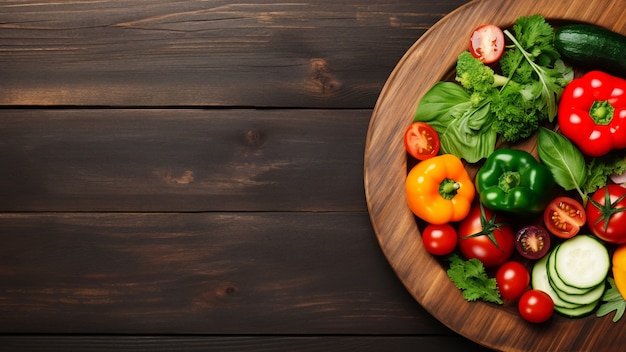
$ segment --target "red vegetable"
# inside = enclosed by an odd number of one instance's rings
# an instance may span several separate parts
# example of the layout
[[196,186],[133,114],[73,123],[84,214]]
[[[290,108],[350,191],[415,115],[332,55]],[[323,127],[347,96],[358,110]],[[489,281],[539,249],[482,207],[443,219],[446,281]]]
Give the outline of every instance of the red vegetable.
[[440,148],[440,139],[436,131],[428,124],[424,122],[413,122],[406,130],[404,136],[404,144],[407,151],[411,156],[419,160],[424,160],[436,156]]
[[580,78],[572,80],[565,88],[559,104],[558,121],[561,133],[572,141],[585,155],[596,157],[604,155],[613,149],[621,149],[626,148],[626,80],[608,74],[600,71],[590,71]]
[[514,250],[515,243],[513,231],[509,225],[502,223],[500,217],[495,215],[492,211],[479,205],[474,205],[470,210],[469,214],[461,221],[457,230],[459,238],[458,246],[465,259],[470,259],[475,258],[481,261],[485,267],[489,268],[498,266],[507,261],[512,254]]
[[552,316],[554,309],[554,304],[552,298],[546,293],[542,291],[534,289],[532,289],[525,292],[520,299],[518,303],[518,309],[521,316],[526,320],[533,323],[539,323],[547,321]]
[[422,241],[426,250],[431,254],[440,256],[450,254],[456,247],[458,240],[456,231],[452,225],[447,223],[443,224],[428,224],[421,233]]
[[550,236],[546,229],[539,225],[526,225],[516,232],[515,241],[516,248],[519,254],[528,259],[535,260],[540,258],[547,254],[550,248],[551,243]]
[[585,224],[586,222],[586,215],[585,208],[575,199],[568,197],[558,197],[550,202],[544,211],[544,222],[547,229],[556,236],[562,238],[570,238],[576,235]]
[[626,243],[626,188],[614,184],[610,184],[597,190],[589,199],[586,208],[587,219],[589,229],[594,235],[607,242],[617,244],[622,244]]
[[530,274],[524,265],[516,261],[508,261],[501,265],[496,272],[495,277],[497,285],[502,297],[510,300],[514,300],[520,297],[526,290],[530,282]]
[[483,63],[488,64],[493,63],[499,60],[503,53],[505,48],[505,41],[503,31],[497,26],[489,24],[485,25],[482,25],[475,29],[470,36],[469,51],[474,57],[480,59]]

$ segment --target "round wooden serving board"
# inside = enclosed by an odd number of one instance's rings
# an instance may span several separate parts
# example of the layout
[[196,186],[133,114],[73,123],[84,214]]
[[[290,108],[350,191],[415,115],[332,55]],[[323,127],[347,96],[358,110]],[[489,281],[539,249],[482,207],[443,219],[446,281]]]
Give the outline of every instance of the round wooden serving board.
[[466,302],[446,274],[444,267],[422,247],[416,219],[406,205],[405,182],[407,171],[407,158],[403,143],[403,133],[412,120],[418,101],[430,87],[453,69],[458,54],[467,49],[469,33],[478,25],[490,23],[505,27],[511,26],[518,17],[540,14],[550,22],[586,22],[600,25],[626,35],[626,8],[624,0],[573,0],[569,1],[521,0],[479,0],[471,2],[448,15],[430,29],[403,56],[385,84],[372,115],[367,136],[364,169],[364,183],[370,217],[381,247],[388,260],[402,282],[418,302],[436,318],[454,331],[478,343],[493,349],[511,351],[615,351],[626,346],[626,317],[614,324],[611,315],[600,318],[593,315],[578,319],[569,319],[556,314],[545,324],[530,324],[522,320],[510,302],[503,306],[481,302]]

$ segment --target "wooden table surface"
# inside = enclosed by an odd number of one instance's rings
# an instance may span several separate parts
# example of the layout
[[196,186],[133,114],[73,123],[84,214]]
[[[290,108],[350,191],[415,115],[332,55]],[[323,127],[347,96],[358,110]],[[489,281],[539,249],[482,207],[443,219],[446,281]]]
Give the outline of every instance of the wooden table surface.
[[217,351],[480,351],[484,348],[450,330],[427,313],[405,289],[384,257],[371,226],[363,189],[363,156],[368,125],[376,100],[389,74],[409,47],[437,21],[469,0],[400,0],[384,2],[368,0],[297,2],[194,0],[36,0],[5,0],[0,3],[0,287],[0,345],[3,351],[84,350]]

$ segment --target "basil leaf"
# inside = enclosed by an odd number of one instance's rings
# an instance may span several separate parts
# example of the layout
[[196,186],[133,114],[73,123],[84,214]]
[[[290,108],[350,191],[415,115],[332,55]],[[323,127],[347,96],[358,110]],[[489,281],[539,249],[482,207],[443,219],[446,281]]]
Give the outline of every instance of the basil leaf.
[[537,144],[539,157],[544,164],[549,168],[553,175],[556,183],[566,190],[572,190],[576,189],[584,200],[586,200],[586,196],[581,189],[588,175],[586,162],[583,155],[577,147],[565,137],[542,126],[538,131]]
[[485,158],[494,151],[497,137],[497,133],[490,127],[494,117],[487,102],[479,107],[475,107],[471,102],[469,93],[459,85],[451,82],[438,82],[423,96],[418,105],[414,118],[414,122],[419,121],[427,123],[436,130],[440,137],[442,153],[449,153],[464,159],[469,163],[473,163]]
[[439,132],[444,131],[447,127],[459,114],[459,110],[464,111],[468,109],[471,104],[470,100],[470,96],[460,85],[450,82],[438,82],[427,91],[418,104],[414,118],[414,122],[420,121],[428,123]]
[[444,133],[440,135],[441,143],[441,148],[444,152],[456,155],[470,163],[478,162],[480,159],[488,157],[495,149],[495,145],[497,140],[497,133],[493,128],[488,128],[491,124],[491,119],[492,115],[488,105],[479,109],[474,109],[467,111],[461,116],[453,121],[448,127]]

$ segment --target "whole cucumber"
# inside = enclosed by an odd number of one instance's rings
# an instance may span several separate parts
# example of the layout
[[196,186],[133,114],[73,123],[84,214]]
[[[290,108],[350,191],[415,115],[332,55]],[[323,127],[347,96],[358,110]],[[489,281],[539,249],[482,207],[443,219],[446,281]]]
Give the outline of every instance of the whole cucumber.
[[554,43],[555,47],[564,60],[576,66],[580,66],[587,69],[592,69],[601,70],[619,76],[626,77],[626,36],[621,34],[596,25],[586,24],[569,24],[561,27],[556,30]]

